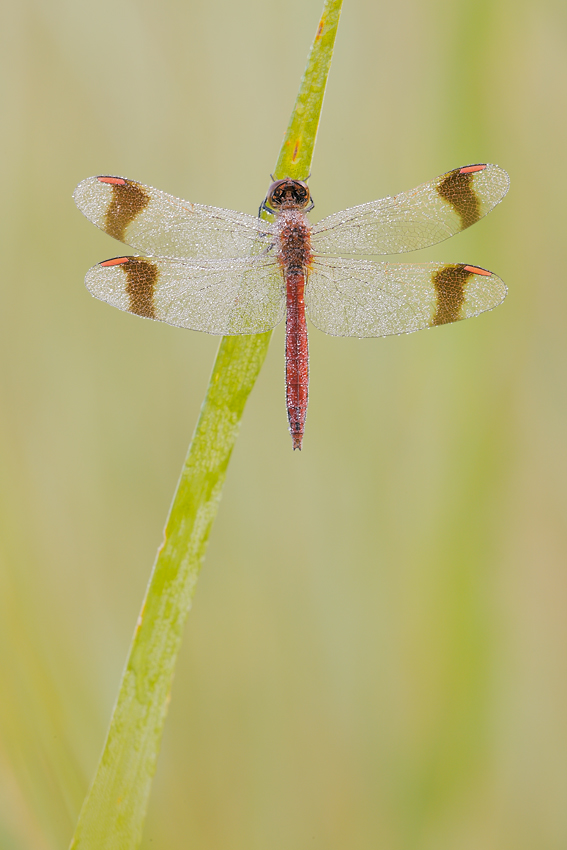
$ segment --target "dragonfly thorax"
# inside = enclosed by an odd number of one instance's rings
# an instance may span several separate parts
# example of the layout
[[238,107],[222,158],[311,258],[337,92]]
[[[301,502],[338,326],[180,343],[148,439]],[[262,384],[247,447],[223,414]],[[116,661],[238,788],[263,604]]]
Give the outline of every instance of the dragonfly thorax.
[[311,244],[311,228],[302,210],[284,209],[279,213],[275,226],[278,237],[278,260],[285,269],[295,271],[304,270],[309,267],[312,259]]

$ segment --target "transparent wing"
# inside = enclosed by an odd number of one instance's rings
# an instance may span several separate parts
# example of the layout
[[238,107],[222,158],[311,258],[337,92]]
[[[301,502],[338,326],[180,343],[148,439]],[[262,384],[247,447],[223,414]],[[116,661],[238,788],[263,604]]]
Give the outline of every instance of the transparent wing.
[[309,273],[305,296],[307,314],[315,326],[326,333],[337,336],[376,337],[406,333],[475,316],[498,305],[504,300],[507,290],[503,282],[489,271],[470,265],[437,263],[407,264],[375,263],[363,260],[331,259],[316,258]]
[[270,330],[282,320],[285,312],[285,287],[280,267],[274,260],[263,257],[222,261],[177,260],[166,258],[138,257],[121,257],[98,264],[87,272],[85,283],[90,292],[96,297],[118,308],[146,318],[156,319],[173,325],[214,334],[234,335],[260,333]]
[[494,164],[478,164],[455,169],[410,191],[348,209],[324,218],[312,228],[312,246],[317,253],[345,254],[394,254],[420,249],[437,243],[467,228],[489,212],[502,200],[508,190],[509,180],[507,173]]
[[155,189],[124,178],[99,176],[85,179],[76,188],[73,197],[80,211],[93,223],[111,236],[144,253],[182,258],[203,256],[212,259],[247,256],[260,251],[270,242],[272,228],[270,224],[250,215],[229,210],[191,203]]

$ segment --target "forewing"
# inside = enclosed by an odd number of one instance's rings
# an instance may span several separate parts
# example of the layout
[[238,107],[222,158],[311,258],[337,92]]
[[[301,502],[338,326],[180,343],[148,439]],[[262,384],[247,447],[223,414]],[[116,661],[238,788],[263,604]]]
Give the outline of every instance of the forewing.
[[96,297],[118,308],[146,318],[156,319],[177,326],[214,334],[233,335],[260,333],[270,330],[282,320],[285,312],[285,289],[282,274],[277,263],[263,256],[254,258],[219,261],[180,260],[150,257],[121,257],[98,264],[87,272],[85,283],[90,292]]
[[315,260],[309,274],[305,295],[307,314],[315,326],[326,333],[337,336],[376,337],[413,332],[425,328],[448,323],[475,316],[498,305],[504,300],[507,290],[503,282],[495,275],[478,267],[462,264],[445,264],[441,263],[409,264],[375,263],[369,261],[339,259]]
[[188,202],[151,187],[124,178],[99,176],[87,178],[76,187],[73,197],[80,211],[93,223],[111,236],[147,254],[175,257],[204,257],[211,259],[242,257],[259,252],[270,243],[271,225],[256,217],[233,211]]
[[416,250],[438,243],[470,226],[492,210],[505,196],[509,186],[509,178],[506,172],[494,164],[478,164],[455,169],[410,191],[354,207],[332,215],[318,222],[312,229],[312,248],[319,253],[344,254],[393,254]]

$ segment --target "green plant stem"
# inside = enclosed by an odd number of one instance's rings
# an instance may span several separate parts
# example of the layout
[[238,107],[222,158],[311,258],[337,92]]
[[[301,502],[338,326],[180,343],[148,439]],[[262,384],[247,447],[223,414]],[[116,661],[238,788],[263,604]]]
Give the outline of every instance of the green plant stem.
[[[72,850],[134,850],[139,844],[168,705],[175,664],[212,523],[216,515],[226,472],[247,399],[264,361],[271,333],[222,339],[203,406],[168,517],[163,543],[158,553],[127,660],[104,749],[90,791],[83,806],[71,845]],[[274,174],[305,179],[309,172],[342,0],[327,0]]]

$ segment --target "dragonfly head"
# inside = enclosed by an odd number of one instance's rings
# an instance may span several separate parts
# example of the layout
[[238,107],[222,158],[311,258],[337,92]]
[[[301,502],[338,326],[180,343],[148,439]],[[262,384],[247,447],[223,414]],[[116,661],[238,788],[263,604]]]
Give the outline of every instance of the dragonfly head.
[[273,182],[270,187],[265,202],[268,207],[268,211],[275,210],[292,209],[303,210],[307,208],[312,209],[313,205],[309,189],[306,183],[302,181],[294,180],[288,177]]

